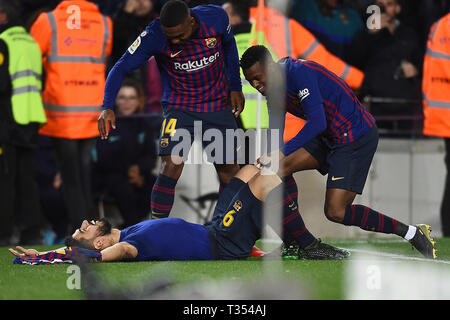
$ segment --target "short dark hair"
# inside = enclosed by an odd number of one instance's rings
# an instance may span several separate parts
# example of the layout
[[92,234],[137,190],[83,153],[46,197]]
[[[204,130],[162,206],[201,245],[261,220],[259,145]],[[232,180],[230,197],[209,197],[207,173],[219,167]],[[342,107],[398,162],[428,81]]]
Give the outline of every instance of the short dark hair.
[[247,22],[245,21],[249,21],[250,17],[250,0],[227,0],[226,3],[230,3],[232,7],[232,14],[240,17],[242,21]]
[[241,66],[243,70],[245,70],[251,67],[258,62],[259,62],[264,65],[265,63],[273,60],[269,51],[265,46],[261,45],[256,45],[247,49],[242,56],[240,60],[240,66]]
[[98,225],[99,235],[97,236],[100,236],[107,235],[111,233],[112,227],[111,222],[106,218],[101,218],[97,221],[102,223]]
[[[80,239],[78,240],[74,239],[71,235],[66,237],[65,242],[66,247],[79,247],[87,249],[95,250],[95,247],[94,247],[92,242],[85,239]],[[105,218],[102,218],[97,221],[99,222],[98,227],[99,234],[96,236],[102,236],[110,234],[112,229],[112,226],[109,220]]]
[[180,0],[170,0],[164,4],[160,12],[160,21],[162,26],[167,27],[174,27],[179,25],[185,22],[189,15],[189,8],[185,2]]

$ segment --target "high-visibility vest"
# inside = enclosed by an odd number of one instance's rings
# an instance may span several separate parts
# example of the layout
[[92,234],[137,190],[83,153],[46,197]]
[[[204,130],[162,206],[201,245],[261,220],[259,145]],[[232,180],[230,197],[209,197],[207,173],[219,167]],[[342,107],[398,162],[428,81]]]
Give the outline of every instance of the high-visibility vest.
[[109,17],[103,16],[95,4],[84,0],[62,1],[53,11],[41,14],[31,28],[31,33],[38,43],[44,58],[44,69],[46,74],[45,87],[42,95],[48,123],[41,128],[40,133],[49,136],[70,139],[83,139],[98,136],[97,119],[101,111],[105,84],[106,58],[111,53],[112,45],[112,23]]
[[8,48],[9,62],[8,70],[12,81],[12,93],[11,97],[12,113],[14,119],[17,124],[24,125],[32,123],[45,123],[46,119],[41,96],[42,59],[40,50],[38,45],[22,26],[16,26],[7,29],[0,34],[0,39],[4,40]]
[[423,96],[424,128],[423,133],[427,135],[450,138],[450,12],[434,24],[431,28],[427,43],[427,50],[424,59],[422,88]]
[[[243,74],[242,67],[240,71],[242,84],[242,89],[245,99],[245,109],[241,112],[240,117],[244,129],[257,129],[257,116],[258,98],[261,94],[254,88],[251,85],[245,78]],[[241,57],[245,50],[250,47],[251,37],[251,33],[241,33],[236,35],[235,34],[235,39],[239,56]],[[269,127],[269,118],[266,99],[261,96],[261,128],[265,129]]]

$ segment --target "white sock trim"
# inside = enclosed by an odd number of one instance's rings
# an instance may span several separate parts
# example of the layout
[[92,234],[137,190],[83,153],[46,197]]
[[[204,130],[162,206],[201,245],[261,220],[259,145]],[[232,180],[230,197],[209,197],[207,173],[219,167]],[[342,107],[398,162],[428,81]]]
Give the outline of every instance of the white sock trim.
[[416,232],[417,228],[414,226],[409,226],[408,231],[404,237],[404,239],[408,241],[412,239],[414,236]]

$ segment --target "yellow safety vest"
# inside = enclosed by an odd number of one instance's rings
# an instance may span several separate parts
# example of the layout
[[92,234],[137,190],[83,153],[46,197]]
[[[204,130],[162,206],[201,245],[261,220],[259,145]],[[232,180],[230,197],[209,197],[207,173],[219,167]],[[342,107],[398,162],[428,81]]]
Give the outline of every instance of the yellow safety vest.
[[[254,88],[250,84],[245,78],[241,68],[240,72],[242,84],[242,90],[244,94],[245,100],[245,107],[243,111],[240,116],[244,129],[257,129],[257,118],[258,96],[261,96],[261,128],[266,130],[269,126],[269,118],[266,99]],[[240,58],[245,51],[251,46],[251,33],[243,33],[235,35],[235,39],[239,56]]]
[[26,125],[32,123],[46,123],[46,117],[41,96],[42,82],[41,84],[42,66],[42,57],[39,47],[29,33],[21,26],[16,26],[7,29],[0,34],[0,39],[4,40],[8,48],[9,58],[9,71],[12,83],[12,93],[11,100],[13,117],[16,123],[22,125]]

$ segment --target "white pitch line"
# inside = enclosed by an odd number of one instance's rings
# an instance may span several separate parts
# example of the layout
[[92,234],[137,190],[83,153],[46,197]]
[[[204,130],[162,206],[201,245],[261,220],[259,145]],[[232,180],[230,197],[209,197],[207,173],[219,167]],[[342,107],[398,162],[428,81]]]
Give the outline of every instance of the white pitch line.
[[417,257],[403,256],[395,254],[388,253],[382,252],[378,252],[369,250],[355,249],[345,248],[339,247],[342,249],[347,250],[353,252],[361,253],[379,256],[387,257],[395,259],[414,261],[433,262],[433,263],[448,264],[450,265],[450,261],[445,260],[441,260],[429,259]]
[[407,242],[406,240],[402,239],[394,239],[373,238],[369,239],[357,239],[353,240],[343,239],[335,240],[337,239],[333,239],[329,240],[334,244],[349,244],[347,243],[356,244],[363,244],[367,245],[374,244],[381,244],[390,243],[388,244],[397,243],[403,243]]

